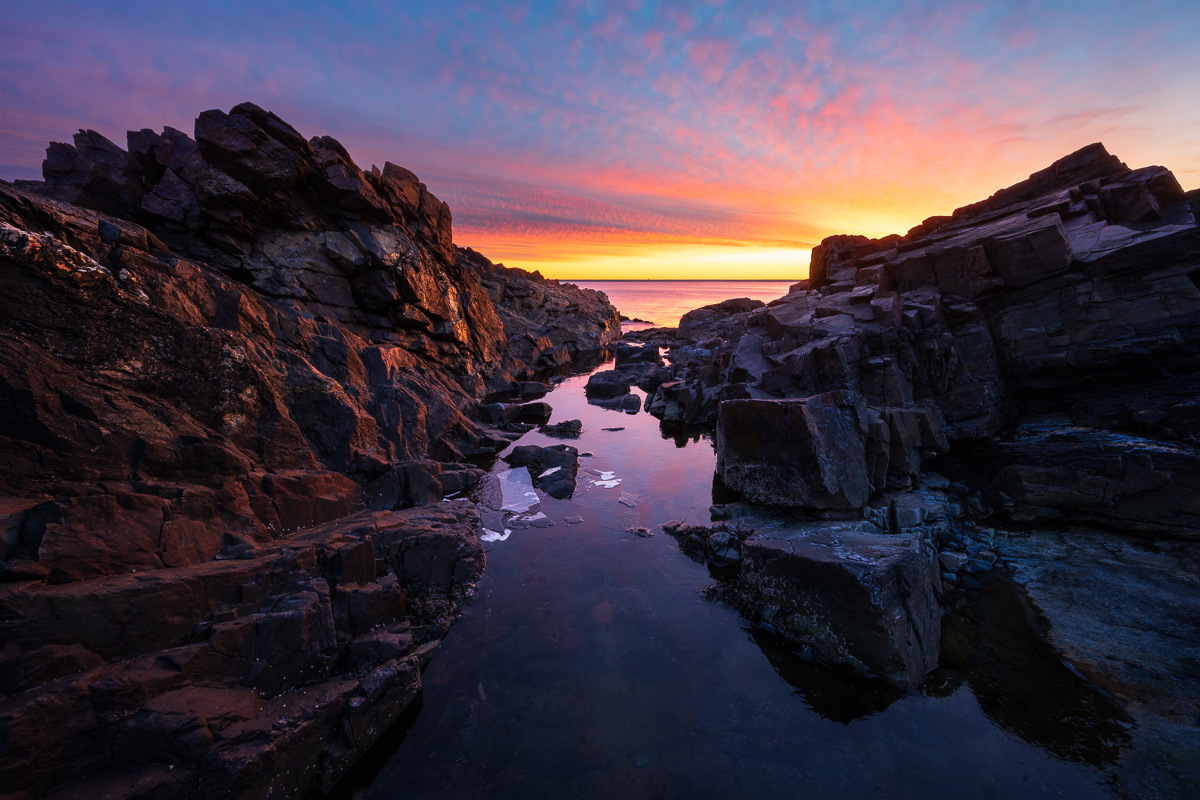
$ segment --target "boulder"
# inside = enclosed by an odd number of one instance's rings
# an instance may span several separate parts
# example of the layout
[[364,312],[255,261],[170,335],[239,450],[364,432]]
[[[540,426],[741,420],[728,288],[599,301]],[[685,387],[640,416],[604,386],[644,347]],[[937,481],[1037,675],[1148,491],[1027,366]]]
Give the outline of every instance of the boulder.
[[547,447],[532,445],[519,445],[503,458],[513,467],[527,467],[536,487],[552,497],[561,499],[569,497],[575,492],[579,461],[579,454],[576,448],[566,445],[554,445]]
[[832,392],[796,400],[730,400],[719,404],[716,436],[717,470],[725,485],[755,503],[825,509],[859,508],[868,502],[871,487],[866,468],[867,410],[860,397],[844,392]]
[[577,419],[573,420],[568,420],[553,424],[542,425],[538,430],[545,435],[557,438],[564,438],[571,439],[578,438],[583,432],[582,422]]
[[589,397],[608,398],[628,394],[635,377],[616,369],[606,371],[596,372],[589,377],[586,387],[586,392]]
[[864,531],[869,525],[817,523],[760,531],[741,544],[741,565],[736,589],[743,614],[810,648],[823,658],[855,667],[902,689],[914,689],[938,663],[942,613],[934,587],[939,565],[933,548],[916,535],[889,535]]

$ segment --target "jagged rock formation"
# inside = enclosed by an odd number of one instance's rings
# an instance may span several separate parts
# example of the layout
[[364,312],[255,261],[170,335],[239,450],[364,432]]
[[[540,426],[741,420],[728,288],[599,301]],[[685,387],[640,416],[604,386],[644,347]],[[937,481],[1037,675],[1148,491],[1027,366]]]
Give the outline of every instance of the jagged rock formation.
[[[276,794],[293,794],[337,777],[421,687],[408,627],[417,620],[437,623],[421,635],[435,642],[482,565],[472,510],[447,503],[440,517],[414,517],[395,510],[463,490],[483,473],[460,462],[499,451],[518,435],[497,429],[484,399],[545,394],[530,374],[619,337],[615,311],[603,297],[513,273],[506,294],[526,293],[519,306],[496,306],[484,285],[491,278],[453,245],[450,210],[408,171],[392,164],[364,173],[329,136],[307,140],[273,114],[245,104],[200,115],[192,137],[175,130],[130,132],[127,152],[90,130],[48,149],[43,183],[0,184],[0,785],[41,794],[58,784],[109,773],[117,796],[146,776],[157,796],[258,796],[272,772]],[[280,692],[301,686],[314,706],[296,717],[280,710]],[[452,587],[436,603],[422,598],[435,587]],[[163,732],[178,728],[188,733],[174,745]],[[338,523],[366,506],[380,512]]]
[[[719,477],[753,507],[726,509],[756,532],[738,545],[737,601],[748,617],[771,624],[833,660],[859,665],[901,686],[913,686],[938,659],[936,639],[921,586],[941,595],[996,562],[995,553],[964,538],[958,520],[967,515],[993,524],[1094,523],[1122,531],[1200,540],[1200,440],[1196,439],[1200,379],[1200,192],[1185,193],[1169,171],[1159,166],[1133,170],[1094,144],[978,204],[924,222],[902,237],[830,236],[813,252],[811,276],[766,306],[742,298],[685,314],[675,334],[668,367],[656,373],[645,408],[669,424],[715,425]],[[863,536],[921,537],[931,546],[891,595],[872,584],[892,563]],[[821,617],[807,588],[825,582],[884,600],[849,621]],[[889,621],[905,620],[890,637],[853,643],[854,624],[884,631]],[[782,507],[791,527],[784,538],[768,529],[781,524],[766,507]],[[827,543],[829,526],[850,526],[859,532]],[[956,483],[926,470],[932,458]]]
[[[1097,521],[1199,536],[1200,511],[1183,498],[1196,497],[1196,388],[1200,383],[1200,232],[1194,206],[1169,171],[1159,166],[1132,170],[1093,144],[985,201],[926,221],[901,238],[831,237],[814,250],[811,278],[766,307],[731,313],[712,307],[685,315],[679,330],[695,346],[675,348],[675,370],[647,406],[669,420],[717,424],[722,478],[760,502],[812,507],[862,507],[870,495],[915,484],[922,462],[951,449],[984,441],[1037,414],[1037,425],[1006,436],[994,459],[1017,516],[1026,521],[1082,511]],[[859,481],[850,500],[836,500],[841,482],[830,483],[803,501],[782,478],[766,489],[745,480],[756,463],[763,475],[779,468],[767,451],[757,457],[742,444],[755,425],[755,407],[764,423],[782,398],[812,398],[830,392],[848,393],[825,423],[805,412],[807,429],[792,433],[821,456],[823,435],[843,450],[853,439],[853,456],[833,458]]]
[[534,368],[545,368],[564,364],[581,352],[594,351],[621,337],[619,316],[603,292],[543,278],[540,273],[494,264],[476,251],[466,248],[459,251],[461,260],[480,273],[484,290],[495,305],[503,323],[508,354],[526,361]]

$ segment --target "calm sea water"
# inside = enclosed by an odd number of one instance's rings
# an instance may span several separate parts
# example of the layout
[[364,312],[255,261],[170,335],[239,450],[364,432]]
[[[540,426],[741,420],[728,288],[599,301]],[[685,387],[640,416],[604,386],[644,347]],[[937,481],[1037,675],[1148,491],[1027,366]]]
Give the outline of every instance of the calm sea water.
[[[994,657],[974,672],[937,671],[919,691],[905,693],[809,659],[741,619],[729,606],[704,598],[714,575],[685,556],[666,533],[644,538],[627,531],[637,525],[655,530],[670,518],[707,523],[713,496],[714,449],[707,435],[666,431],[646,413],[630,415],[588,405],[581,374],[549,393],[554,421],[581,419],[579,488],[570,499],[543,498],[539,508],[555,526],[513,530],[508,539],[487,544],[487,566],[479,589],[423,674],[424,696],[330,800],[604,798],[837,798],[841,800],[958,800],[962,798],[1105,798],[1117,796],[1108,781],[1114,723],[1108,699],[1063,666],[1051,647],[999,632],[988,646]],[[560,443],[532,430],[520,443],[548,445]],[[1002,605],[995,616],[1007,624],[1026,617]],[[621,480],[616,487],[595,482],[600,475]]]
[[795,281],[735,280],[661,281],[657,280],[640,281],[571,281],[580,286],[604,292],[621,313],[628,318],[644,320],[656,326],[675,327],[685,312],[731,298],[748,297],[766,302],[785,295]]

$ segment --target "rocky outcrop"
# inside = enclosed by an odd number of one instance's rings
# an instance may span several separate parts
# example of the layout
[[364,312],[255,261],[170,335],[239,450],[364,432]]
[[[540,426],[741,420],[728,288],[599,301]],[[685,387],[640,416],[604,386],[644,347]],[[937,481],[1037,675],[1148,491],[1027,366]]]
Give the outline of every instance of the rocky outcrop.
[[860,395],[841,390],[796,400],[730,400],[719,404],[716,438],[719,459],[717,469],[726,485],[753,502],[811,509],[858,509],[887,488],[912,488],[923,461],[948,448],[938,414],[928,409],[869,409]]
[[[768,624],[832,660],[848,663],[907,687],[938,662],[937,610],[943,603],[957,608],[999,559],[995,550],[962,540],[963,518],[1007,526],[1100,524],[1122,534],[1200,539],[1196,402],[1200,380],[1200,194],[1186,194],[1164,167],[1132,169],[1093,144],[979,203],[925,221],[901,237],[833,236],[813,250],[810,277],[764,307],[739,299],[685,314],[645,408],[668,424],[714,425],[719,485],[737,493],[742,502],[713,511],[739,517],[780,506],[789,532],[781,545],[768,533],[716,548],[702,544],[720,537],[689,535],[680,540],[718,564],[736,567],[731,597],[747,617]],[[846,575],[895,576],[893,555],[855,539],[866,534],[921,552],[891,589]],[[848,585],[876,604],[853,601]],[[843,606],[858,610],[832,622]],[[926,471],[932,462],[950,478]]]
[[273,547],[242,557],[56,585],[7,586],[0,597],[7,656],[0,665],[0,691],[10,697],[0,703],[0,778],[7,787],[38,794],[62,785],[97,796],[126,796],[134,785],[156,797],[298,796],[330,785],[357,759],[421,690],[420,669],[445,631],[454,605],[469,591],[483,568],[483,553],[477,537],[478,516],[470,502],[456,501],[426,509],[365,513],[284,537]]
[[468,248],[459,250],[461,262],[477,272],[481,279],[483,288],[496,307],[503,324],[509,352],[538,368],[554,367],[565,363],[580,352],[595,351],[621,338],[620,317],[604,293],[544,278],[540,274],[493,263],[475,251]]
[[[453,246],[450,210],[409,171],[389,163],[363,172],[329,136],[305,139],[273,113],[245,104],[200,115],[192,136],[173,129],[131,132],[125,151],[90,130],[48,149],[43,182],[0,183],[0,777],[0,785],[37,794],[68,781],[177,796],[258,796],[269,779],[276,793],[294,795],[336,779],[419,690],[418,643],[436,641],[483,564],[471,507],[447,502],[425,516],[398,511],[462,492],[483,474],[463,461],[496,453],[520,434],[510,427],[548,421],[546,404],[514,405],[513,420],[496,419],[486,402],[497,396],[538,397],[547,389],[529,376],[618,337],[615,311],[602,296],[558,285],[542,292],[564,323],[555,328],[532,306],[497,307],[480,270]],[[512,274],[510,291],[546,282]],[[539,347],[516,347],[512,338],[529,334]]]
[[[1192,397],[1200,384],[1200,232],[1193,203],[1168,170],[1158,166],[1132,170],[1094,144],[982,202],[926,221],[905,235],[875,240],[850,236],[831,237],[814,250],[811,277],[765,307],[721,313],[719,305],[691,313],[677,333],[688,341],[672,351],[673,367],[646,406],[665,420],[717,424],[719,471],[727,484],[758,502],[810,507],[862,507],[872,495],[913,482],[924,460],[950,449],[1002,437],[986,457],[1005,469],[998,483],[1009,499],[1007,512],[1024,521],[1080,512],[1097,521],[1194,537],[1200,535],[1200,510],[1193,506],[1188,464],[1196,457]],[[786,407],[780,399],[795,404],[797,424],[788,423],[782,440],[753,444],[756,425],[774,432]],[[1049,439],[1012,426],[1033,414],[1060,431]],[[824,471],[799,485],[792,472],[818,463]],[[841,412],[815,416],[839,392]],[[838,499],[843,484],[852,496]]]

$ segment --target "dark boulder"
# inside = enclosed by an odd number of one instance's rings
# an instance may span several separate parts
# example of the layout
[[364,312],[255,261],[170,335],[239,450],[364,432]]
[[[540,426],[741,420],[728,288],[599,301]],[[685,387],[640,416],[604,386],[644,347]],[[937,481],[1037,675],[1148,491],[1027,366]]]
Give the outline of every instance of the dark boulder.
[[718,472],[725,484],[753,502],[815,508],[856,508],[866,505],[871,489],[865,458],[869,416],[861,398],[841,391],[798,400],[730,400],[719,405],[716,437]]
[[629,393],[630,387],[636,378],[625,372],[616,369],[593,373],[589,378],[586,387],[586,392],[589,397],[606,398],[615,397]]
[[574,420],[568,420],[553,424],[542,425],[538,430],[545,435],[557,438],[566,438],[571,439],[578,438],[583,432],[582,422],[578,419]]
[[853,525],[828,523],[758,532],[741,544],[742,563],[736,587],[743,612],[751,619],[765,624],[832,661],[849,664],[902,689],[914,689],[938,663],[942,613],[934,586],[938,571],[935,551],[917,535],[900,536],[856,531]]
[[535,486],[551,496],[560,499],[569,497],[575,492],[579,461],[579,454],[576,448],[566,445],[555,445],[547,447],[541,447],[534,445],[519,445],[503,458],[513,467],[527,467],[534,481]]

